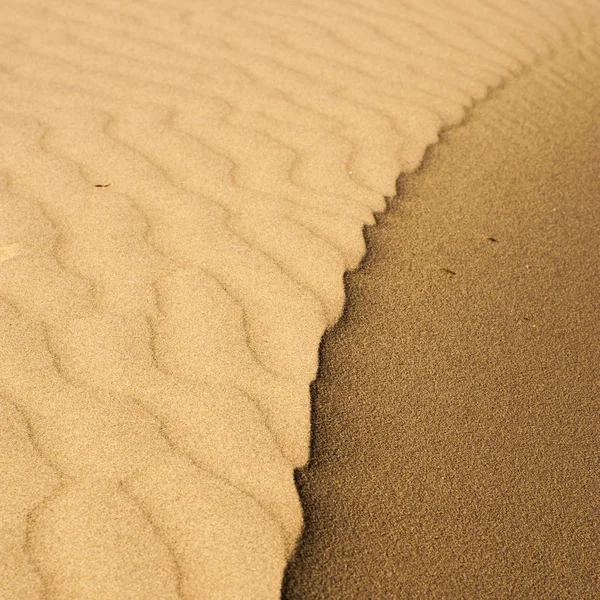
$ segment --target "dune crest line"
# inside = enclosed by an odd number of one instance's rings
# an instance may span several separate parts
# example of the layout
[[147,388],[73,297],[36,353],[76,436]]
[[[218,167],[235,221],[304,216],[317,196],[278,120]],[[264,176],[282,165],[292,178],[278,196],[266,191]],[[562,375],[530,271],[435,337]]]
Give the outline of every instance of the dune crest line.
[[363,228],[393,195],[398,173],[415,169],[441,129],[460,122],[473,102],[567,43],[585,50],[598,40],[598,5],[581,0],[370,2],[366,0],[211,2],[139,0],[23,0],[2,2],[0,14],[0,598],[277,598],[283,572],[302,527],[302,514],[292,473],[308,459],[310,427],[309,385],[316,375],[320,337],[340,316],[344,303],[343,272],[356,267],[364,254]]
[[596,365],[600,363],[600,263],[596,249],[600,240],[600,87],[600,54],[565,48],[476,105],[462,124],[442,133],[440,143],[430,147],[418,172],[400,176],[393,205],[366,234],[367,253],[359,269],[346,275],[347,301],[342,318],[322,338],[318,378],[313,382],[311,459],[295,476],[304,511],[304,531],[284,578],[282,600],[333,598],[559,599],[600,597],[600,531],[597,526],[600,503],[599,427],[600,385]]

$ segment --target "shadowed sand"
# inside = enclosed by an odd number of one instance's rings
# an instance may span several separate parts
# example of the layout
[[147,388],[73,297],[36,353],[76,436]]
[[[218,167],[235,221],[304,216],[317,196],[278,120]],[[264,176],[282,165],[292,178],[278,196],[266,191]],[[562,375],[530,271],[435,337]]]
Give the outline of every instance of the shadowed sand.
[[392,211],[367,233],[368,253],[360,269],[347,276],[348,303],[342,320],[323,338],[319,379],[314,386],[312,460],[297,476],[306,518],[305,535],[288,570],[283,599],[320,598],[456,598],[591,599],[600,597],[600,256],[600,64],[597,54],[566,52],[517,79],[475,109],[467,123],[443,135],[442,142],[430,149],[418,173],[400,177]]

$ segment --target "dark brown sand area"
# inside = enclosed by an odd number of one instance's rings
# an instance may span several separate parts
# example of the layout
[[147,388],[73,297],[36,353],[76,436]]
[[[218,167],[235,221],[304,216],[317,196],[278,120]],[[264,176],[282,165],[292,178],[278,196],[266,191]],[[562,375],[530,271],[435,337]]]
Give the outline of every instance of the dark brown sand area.
[[419,172],[400,178],[393,207],[367,235],[369,251],[360,269],[346,277],[348,300],[344,317],[322,340],[320,375],[314,387],[312,458],[309,467],[296,473],[307,522],[304,537],[286,575],[283,599],[338,598],[563,598],[590,599],[600,597],[600,373],[600,259],[600,68],[597,57],[569,52],[536,66],[476,107],[466,123],[446,133],[441,143],[431,147]]

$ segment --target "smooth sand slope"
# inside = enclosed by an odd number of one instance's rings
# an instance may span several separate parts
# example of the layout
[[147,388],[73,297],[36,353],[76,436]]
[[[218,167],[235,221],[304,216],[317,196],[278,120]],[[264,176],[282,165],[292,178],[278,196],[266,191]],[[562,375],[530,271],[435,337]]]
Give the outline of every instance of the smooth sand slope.
[[299,478],[307,525],[302,543],[288,571],[284,599],[390,598],[593,599],[600,597],[600,181],[600,53],[586,55],[568,51],[533,69],[475,108],[467,123],[449,132],[428,154],[419,172],[399,179],[399,194],[390,213],[368,235],[369,250],[362,268],[347,277],[349,302],[341,322],[323,339],[321,371],[313,392],[313,458]]
[[583,0],[316,1],[2,0],[0,11],[0,598],[12,599],[278,598],[282,575],[302,527],[302,512],[292,474],[309,456],[310,410],[309,385],[316,374],[320,336],[340,317],[344,300],[343,271],[356,267],[364,253],[363,224],[373,222],[372,211],[383,209],[399,173],[416,167],[442,127],[458,123],[475,100],[564,47],[584,48],[597,38],[597,3]]

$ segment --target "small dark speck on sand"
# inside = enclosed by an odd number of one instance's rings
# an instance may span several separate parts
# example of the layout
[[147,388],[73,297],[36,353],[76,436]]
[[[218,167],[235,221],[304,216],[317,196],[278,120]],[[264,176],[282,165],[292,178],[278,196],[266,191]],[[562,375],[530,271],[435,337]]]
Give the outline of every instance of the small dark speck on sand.
[[111,184],[109,183],[107,184],[95,184],[95,187],[98,188],[106,188],[110,186]]
[[445,272],[451,275],[456,275],[456,272],[453,271],[447,268],[443,267],[441,267],[440,270]]
[[488,237],[487,239],[492,242],[495,243],[499,242],[499,240],[493,237]]

